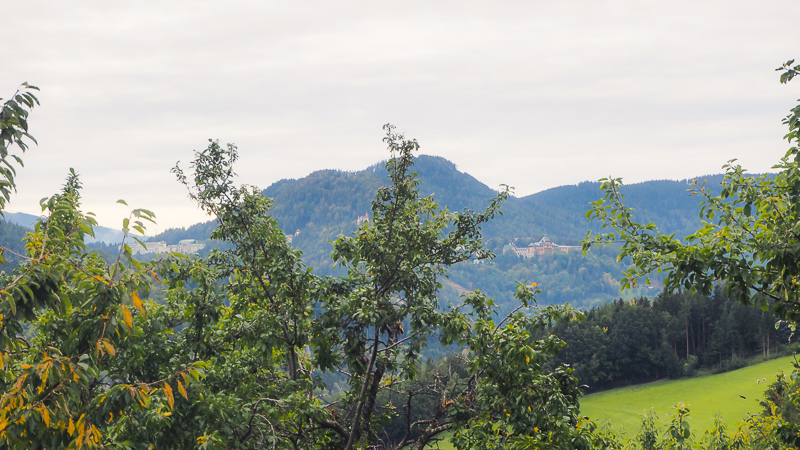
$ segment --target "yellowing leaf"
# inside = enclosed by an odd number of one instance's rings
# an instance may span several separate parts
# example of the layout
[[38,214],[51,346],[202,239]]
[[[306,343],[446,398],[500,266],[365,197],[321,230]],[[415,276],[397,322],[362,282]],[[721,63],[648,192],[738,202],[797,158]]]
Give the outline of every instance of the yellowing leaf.
[[22,386],[25,381],[27,377],[27,374],[22,374],[16,381],[12,390],[12,392],[17,392],[21,390]]
[[130,311],[124,304],[120,306],[123,314],[123,318],[124,322],[129,329],[133,329],[132,320],[132,316]]
[[94,276],[93,278],[104,283],[104,284],[109,285],[109,282],[102,277],[100,276]]
[[177,380],[178,388],[179,392],[184,398],[184,399],[188,400],[187,392],[186,391],[183,385],[180,380]]
[[168,383],[165,380],[164,385],[164,391],[169,405],[171,409],[174,409],[174,399],[172,390]]
[[51,422],[48,410],[45,406],[41,406],[40,412],[43,420],[45,424],[48,429],[50,426],[50,422]]
[[67,430],[70,436],[73,435],[74,431],[75,431],[75,427],[71,417],[70,417],[69,421],[68,428]]
[[111,356],[115,356],[116,352],[114,348],[108,340],[109,339],[103,339],[102,343],[103,345],[107,351]]
[[137,293],[134,291],[131,296],[134,306],[142,312],[142,314],[146,314],[146,312],[143,305],[141,300]]

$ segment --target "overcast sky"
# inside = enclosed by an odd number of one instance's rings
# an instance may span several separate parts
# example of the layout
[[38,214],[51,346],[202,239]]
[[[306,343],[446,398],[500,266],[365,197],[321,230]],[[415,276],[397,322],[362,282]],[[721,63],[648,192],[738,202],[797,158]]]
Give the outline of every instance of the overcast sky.
[[630,183],[653,179],[683,179],[721,171],[722,164],[735,157],[752,172],[766,171],[786,152],[781,119],[799,96],[800,84],[779,85],[775,68],[797,54],[797,0],[777,1],[477,1],[340,1],[336,2],[198,1],[127,2],[2,0],[0,27],[4,51],[0,82],[0,97],[8,98],[23,80],[39,86],[41,105],[30,114],[31,132],[40,142],[28,152],[9,211],[38,213],[38,200],[57,192],[71,166],[81,174],[85,209],[96,213],[101,225],[117,228],[129,211],[115,200],[155,211],[159,222],[150,232],[206,221],[168,170],[180,159],[185,167],[210,138],[239,145],[239,181],[264,188],[281,178],[299,178],[322,168],[360,170],[387,157],[380,126],[389,121],[422,144],[422,153],[443,156],[491,187],[509,183],[520,197],[561,185],[613,176]]

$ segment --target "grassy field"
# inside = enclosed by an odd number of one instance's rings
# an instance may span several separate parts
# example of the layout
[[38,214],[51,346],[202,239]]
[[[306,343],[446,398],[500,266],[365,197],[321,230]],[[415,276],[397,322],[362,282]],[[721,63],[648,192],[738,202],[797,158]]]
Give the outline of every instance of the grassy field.
[[[609,419],[615,430],[631,436],[638,432],[642,414],[651,408],[655,410],[661,422],[665,423],[673,412],[673,405],[682,402],[690,406],[690,425],[699,434],[713,425],[714,414],[719,411],[729,426],[739,422],[749,413],[758,414],[761,410],[759,404],[767,384],[773,382],[777,373],[782,371],[788,375],[793,369],[791,365],[792,357],[785,357],[734,371],[721,374],[689,379],[665,381],[622,388],[590,395],[583,398],[581,402],[581,414],[591,418],[600,425]],[[757,381],[766,377],[767,383]]]
[[[675,403],[682,402],[690,406],[690,424],[698,435],[713,425],[714,415],[717,411],[721,412],[727,424],[733,426],[740,421],[749,413],[758,414],[761,410],[759,403],[763,398],[763,393],[767,385],[775,380],[775,375],[781,371],[789,375],[793,369],[791,365],[792,357],[784,357],[723,374],[680,380],[671,380],[627,387],[585,396],[581,401],[581,415],[589,417],[600,425],[607,421],[611,422],[614,430],[630,437],[638,432],[642,414],[647,410],[653,407],[662,424],[666,423],[673,410]],[[447,432],[437,447],[430,446],[427,448],[453,449]],[[767,383],[755,381],[766,378]]]

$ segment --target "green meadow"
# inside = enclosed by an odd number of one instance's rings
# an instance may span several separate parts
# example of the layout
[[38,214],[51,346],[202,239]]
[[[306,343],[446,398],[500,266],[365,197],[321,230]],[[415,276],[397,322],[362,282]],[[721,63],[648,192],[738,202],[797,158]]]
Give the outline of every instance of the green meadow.
[[[666,423],[673,412],[673,406],[680,402],[689,405],[691,413],[689,423],[698,435],[712,426],[715,413],[720,412],[728,426],[738,423],[749,414],[758,414],[762,410],[759,403],[768,384],[774,381],[777,373],[782,372],[788,375],[792,370],[792,357],[783,357],[730,372],[720,374],[687,379],[661,381],[648,384],[632,386],[585,396],[581,402],[581,414],[590,418],[600,425],[609,421],[613,425],[613,429],[623,435],[632,436],[638,432],[642,414],[652,408],[656,413],[661,423]],[[766,382],[756,383],[766,377]]]
[[[689,405],[691,413],[689,421],[692,428],[699,435],[712,427],[715,413],[720,412],[728,426],[732,427],[750,414],[758,414],[762,411],[759,403],[763,398],[763,392],[780,371],[789,375],[793,369],[791,365],[792,357],[783,357],[726,373],[686,379],[662,381],[602,392],[586,396],[581,401],[581,415],[589,417],[601,426],[610,421],[612,428],[622,436],[630,437],[638,433],[643,413],[653,407],[661,424],[666,424],[673,411],[673,406],[680,402]],[[453,449],[448,432],[438,444],[427,448]],[[755,382],[766,378],[766,382]]]

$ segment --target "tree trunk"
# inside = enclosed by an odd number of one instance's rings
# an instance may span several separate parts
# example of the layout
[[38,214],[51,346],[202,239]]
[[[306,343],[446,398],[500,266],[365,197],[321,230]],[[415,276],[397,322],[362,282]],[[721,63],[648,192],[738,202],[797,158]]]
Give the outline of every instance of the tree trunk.
[[689,341],[689,332],[688,319],[685,326],[686,346],[686,359],[688,364],[689,362],[689,354],[690,356],[689,348],[690,350]]
[[703,315],[702,320],[702,350],[704,354],[706,351],[706,339],[705,322],[705,318]]

